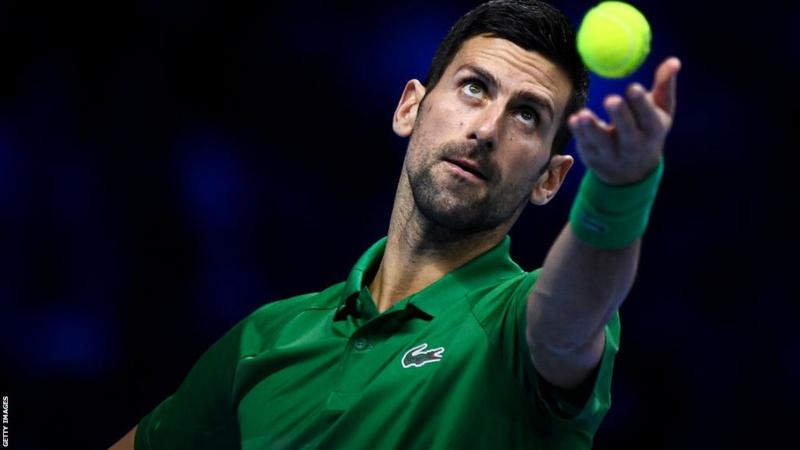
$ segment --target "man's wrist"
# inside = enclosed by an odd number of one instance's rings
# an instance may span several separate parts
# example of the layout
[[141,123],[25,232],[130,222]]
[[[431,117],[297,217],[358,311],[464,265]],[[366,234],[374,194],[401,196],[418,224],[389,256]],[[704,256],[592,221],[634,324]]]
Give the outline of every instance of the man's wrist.
[[610,185],[600,179],[591,170],[587,170],[582,181],[570,214],[570,224],[577,236],[589,244],[599,248],[622,248],[632,243],[643,234],[647,226],[650,214],[663,173],[663,155],[657,167],[644,179],[634,184],[619,186]]

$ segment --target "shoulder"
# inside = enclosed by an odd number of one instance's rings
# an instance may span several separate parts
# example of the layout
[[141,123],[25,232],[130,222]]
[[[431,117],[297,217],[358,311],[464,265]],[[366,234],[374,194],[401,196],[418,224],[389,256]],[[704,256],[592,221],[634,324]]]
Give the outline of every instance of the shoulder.
[[272,341],[282,328],[286,324],[305,311],[316,309],[335,309],[337,306],[345,287],[345,282],[340,282],[326,288],[321,291],[301,294],[291,297],[272,301],[261,306],[248,315],[237,325],[241,338],[242,352],[247,353],[256,352]]
[[504,316],[513,316],[516,309],[523,305],[535,285],[541,271],[541,267],[529,272],[525,271],[500,279],[494,284],[487,286],[483,289],[471,292],[468,297],[473,313],[478,320],[483,324],[494,319],[499,319]]
[[272,301],[261,306],[251,313],[247,319],[253,322],[257,322],[272,321],[279,317],[293,316],[307,309],[330,309],[338,306],[338,302],[345,286],[345,282],[340,282],[325,288],[323,291],[300,294],[292,297]]

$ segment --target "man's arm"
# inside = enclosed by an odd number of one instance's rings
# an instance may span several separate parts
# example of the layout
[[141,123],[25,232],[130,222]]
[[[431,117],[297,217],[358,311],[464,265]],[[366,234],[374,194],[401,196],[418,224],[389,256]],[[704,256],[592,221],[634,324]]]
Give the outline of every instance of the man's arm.
[[609,250],[596,248],[582,241],[567,224],[549,251],[540,276],[528,301],[527,309],[528,319],[527,335],[534,366],[542,377],[555,386],[567,389],[576,387],[584,381],[600,361],[603,353],[605,341],[604,328],[609,319],[623,301],[634,281],[639,253],[640,239],[627,247]]
[[[547,382],[560,388],[569,389],[577,387],[586,380],[601,360],[605,343],[604,327],[626,297],[634,281],[639,257],[641,238],[619,248],[600,248],[582,240],[568,222],[547,254],[539,279],[528,299],[526,335],[534,367]],[[584,163],[604,183],[614,186],[633,185],[653,174],[661,159],[665,139],[671,126],[675,108],[676,77],[681,65],[677,58],[669,58],[657,70],[652,91],[647,93],[640,85],[629,88],[624,99],[619,96],[610,96],[603,103],[614,123],[606,124],[587,108],[570,117],[569,125],[577,141],[577,149]]]
[[135,426],[124,436],[115,444],[108,450],[134,450],[134,444],[135,434],[138,426],[139,425]]

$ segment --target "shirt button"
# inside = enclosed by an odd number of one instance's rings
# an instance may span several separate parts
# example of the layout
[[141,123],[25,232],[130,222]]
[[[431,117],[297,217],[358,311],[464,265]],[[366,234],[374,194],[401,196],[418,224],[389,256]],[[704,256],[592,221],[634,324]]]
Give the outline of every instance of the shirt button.
[[366,339],[362,337],[355,339],[354,344],[353,344],[355,349],[358,350],[363,350],[367,349],[369,345],[367,339]]

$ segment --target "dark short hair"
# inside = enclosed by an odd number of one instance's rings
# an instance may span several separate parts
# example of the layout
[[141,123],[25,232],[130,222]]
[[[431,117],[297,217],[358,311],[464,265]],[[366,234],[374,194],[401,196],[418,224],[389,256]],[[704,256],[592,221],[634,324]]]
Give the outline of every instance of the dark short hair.
[[546,3],[536,0],[493,0],[476,7],[464,15],[454,24],[437,49],[425,81],[426,90],[430,91],[435,87],[448,66],[465,41],[475,36],[485,34],[507,40],[526,50],[538,52],[567,73],[572,84],[572,92],[552,146],[551,155],[563,153],[571,137],[571,133],[566,123],[569,116],[585,106],[588,96],[588,72],[577,51],[575,40],[575,31],[569,20],[561,11]]

